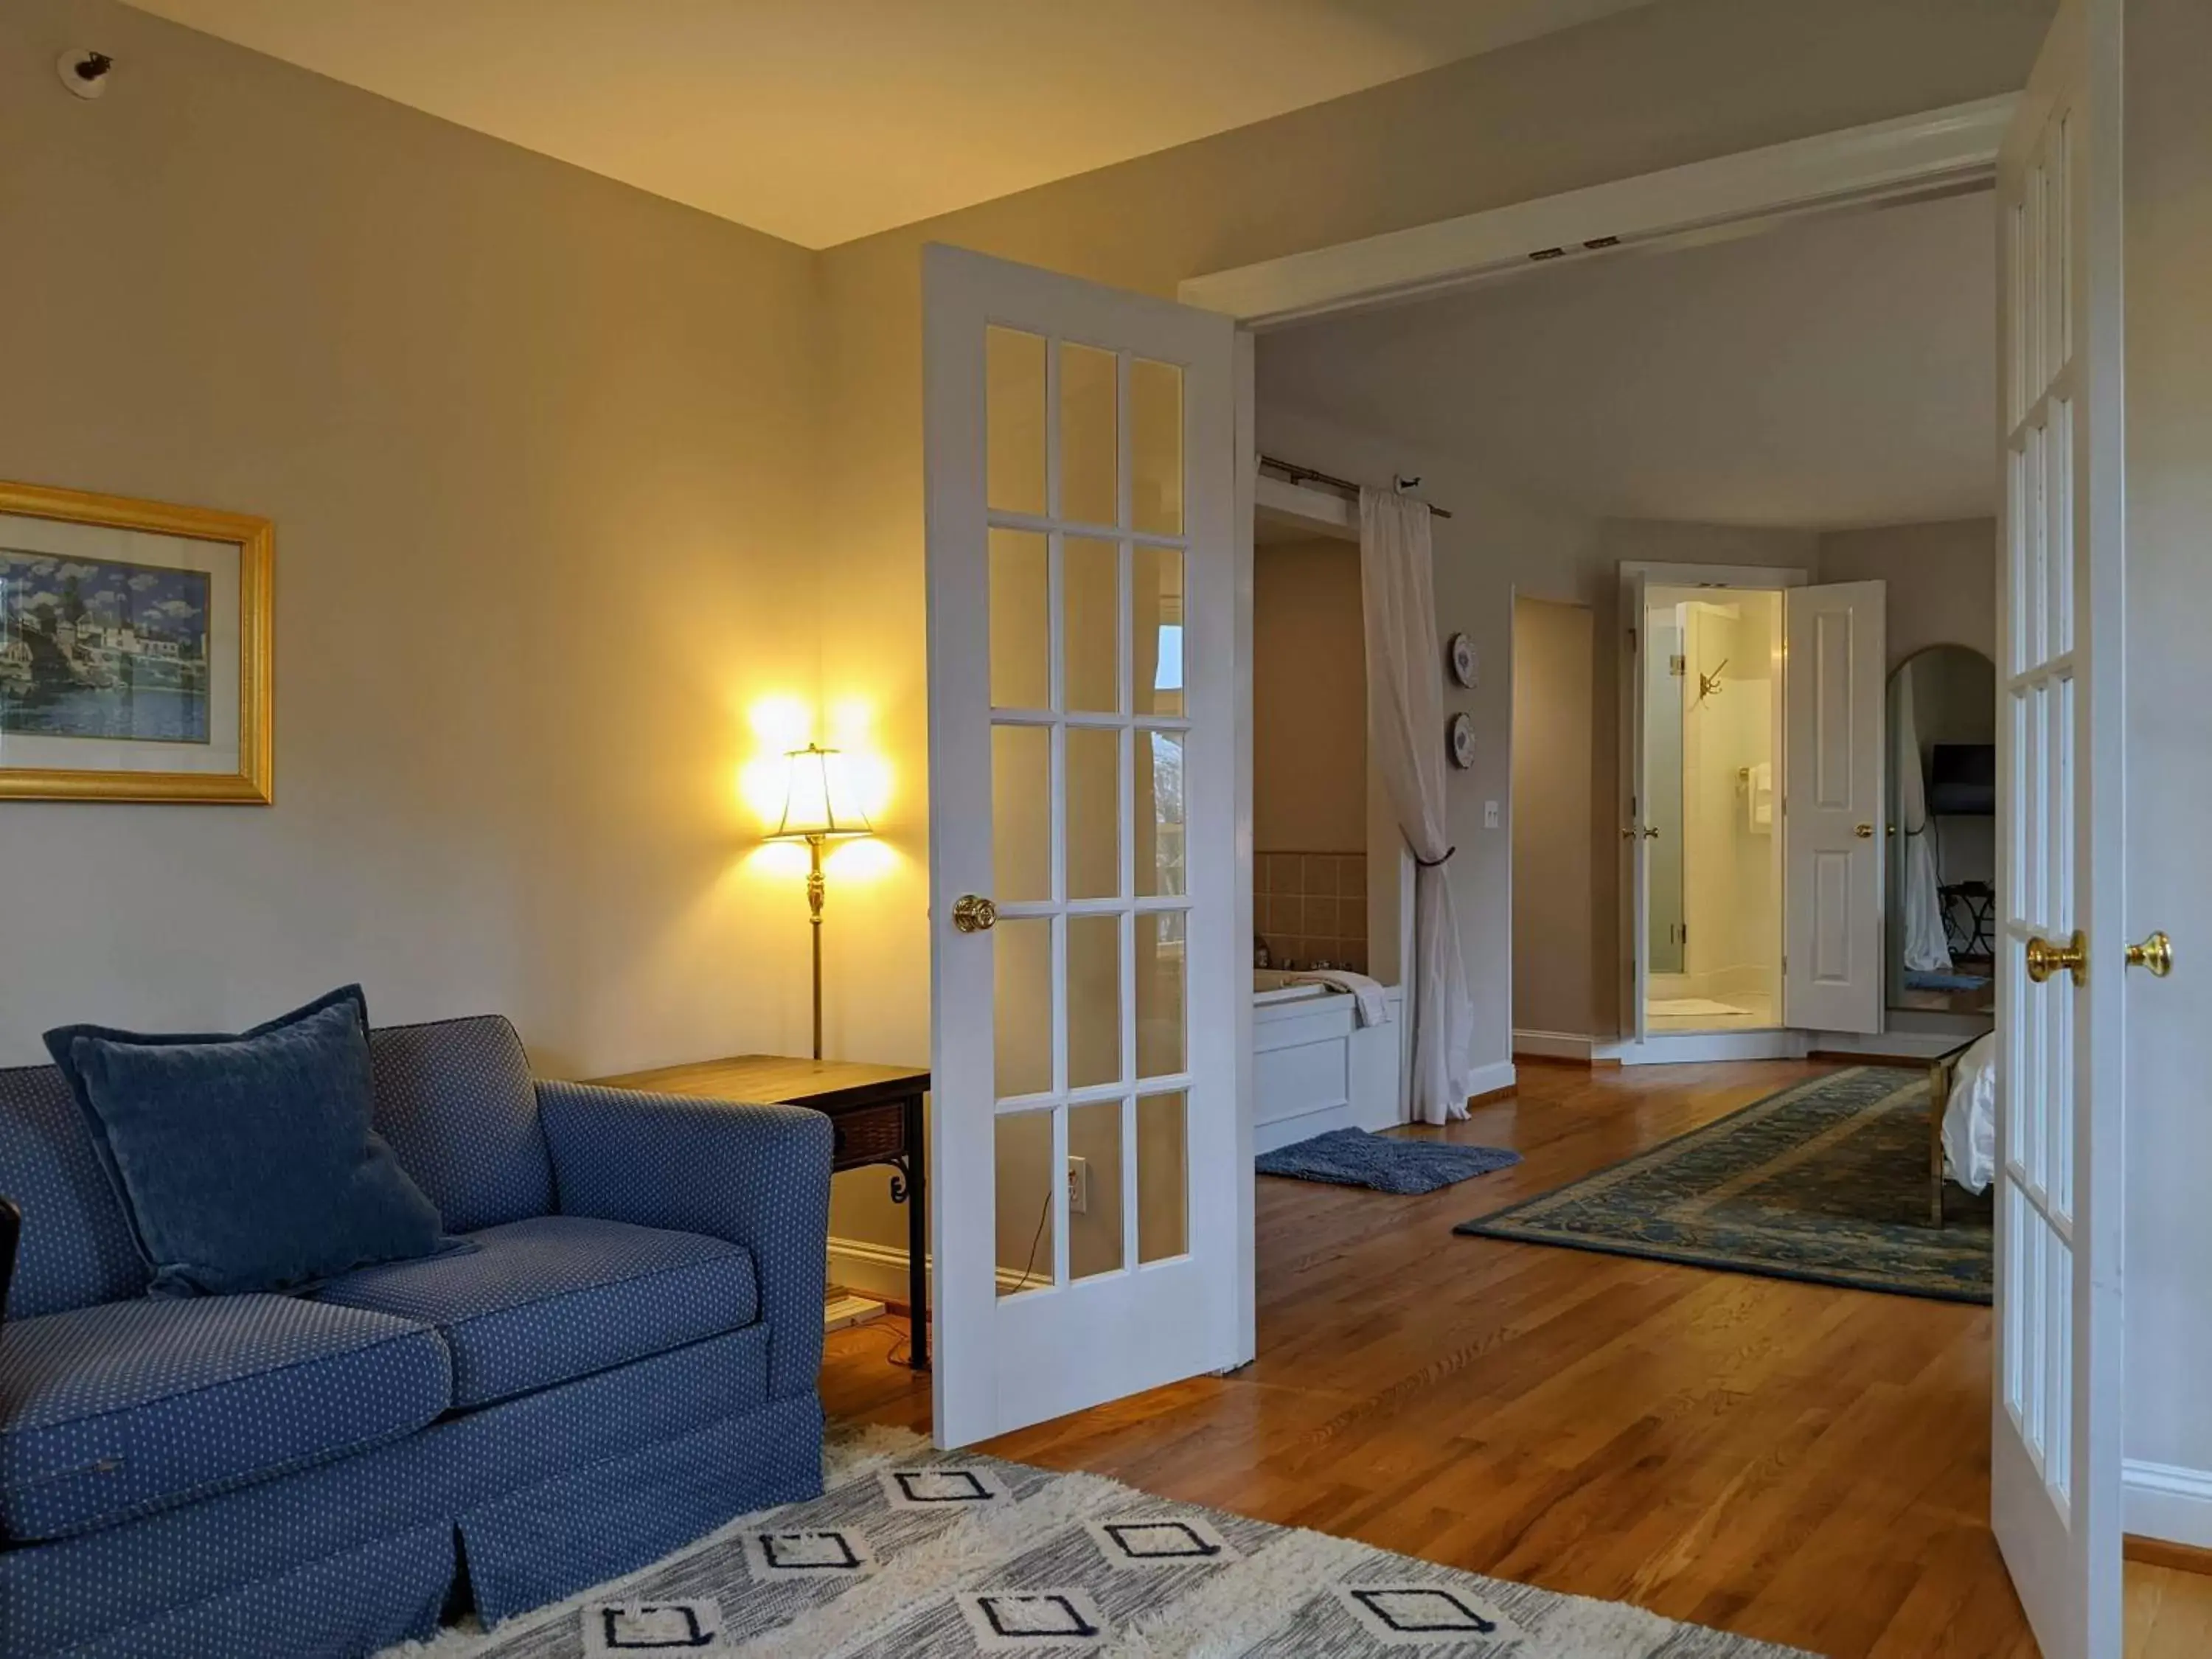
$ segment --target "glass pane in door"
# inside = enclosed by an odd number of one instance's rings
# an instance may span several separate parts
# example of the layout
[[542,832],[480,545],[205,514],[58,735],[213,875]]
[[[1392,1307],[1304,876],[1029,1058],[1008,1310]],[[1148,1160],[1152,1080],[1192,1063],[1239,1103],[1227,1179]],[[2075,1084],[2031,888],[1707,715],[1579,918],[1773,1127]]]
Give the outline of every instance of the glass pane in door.
[[1133,735],[1134,787],[1133,804],[1136,890],[1139,896],[1172,896],[1186,893],[1184,835],[1184,733],[1139,728]]
[[1141,1078],[1164,1077],[1182,1072],[1185,1065],[1185,915],[1179,910],[1141,915],[1137,918],[1135,953],[1136,1041],[1138,1074]]
[[1052,921],[1039,919],[1001,920],[989,934],[994,957],[994,1095],[1000,1099],[1044,1093],[1054,1088]]
[[1180,549],[1139,544],[1133,548],[1133,622],[1134,664],[1132,685],[1136,714],[1177,718],[1184,714],[1184,660],[1183,555]]
[[1063,589],[1066,708],[1073,713],[1119,713],[1121,678],[1120,546],[1113,542],[1069,536],[1063,546]]
[[1048,1286],[1055,1282],[1054,1210],[1058,1184],[1054,1175],[1054,1109],[998,1115],[995,1121],[996,1239],[997,1292],[1001,1297]]
[[990,698],[994,708],[1043,710],[1051,707],[1050,675],[1051,626],[1047,539],[1041,534],[995,528],[989,532],[989,588]]
[[1051,899],[1051,729],[1047,726],[995,725],[992,730],[994,899],[1001,904]]
[[1070,1279],[1080,1279],[1120,1270],[1123,1266],[1123,1127],[1126,1103],[1118,1099],[1070,1108],[1067,1121]]
[[986,428],[988,504],[992,510],[1032,515],[1046,513],[1046,341],[1042,336],[994,325],[986,331]]
[[1120,524],[1118,507],[1119,482],[1118,358],[1115,353],[1065,342],[1060,348],[1060,497],[1056,516],[1066,521],[1110,526]]
[[1133,528],[1141,532],[1179,537],[1183,528],[1182,374],[1179,367],[1137,357],[1132,361],[1130,386]]
[[1140,1097],[1136,1104],[1139,1261],[1150,1262],[1182,1255],[1188,1250],[1188,1161],[1185,1095],[1181,1091]]
[[1079,1089],[1118,1081],[1122,1075],[1122,1028],[1120,915],[1077,915],[1067,920],[1067,1088]]
[[1067,799],[1066,815],[1067,897],[1079,900],[1115,897],[1121,892],[1119,842],[1121,732],[1116,728],[1069,727],[1064,738]]

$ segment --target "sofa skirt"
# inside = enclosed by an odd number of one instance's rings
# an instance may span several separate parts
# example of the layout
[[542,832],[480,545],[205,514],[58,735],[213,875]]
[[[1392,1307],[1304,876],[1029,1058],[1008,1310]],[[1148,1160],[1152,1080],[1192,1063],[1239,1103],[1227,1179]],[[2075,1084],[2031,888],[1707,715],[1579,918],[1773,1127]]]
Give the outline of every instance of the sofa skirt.
[[100,1659],[361,1654],[433,1630],[461,1571],[480,1613],[489,1624],[639,1567],[747,1511],[819,1493],[822,1413],[814,1395],[764,1403],[767,1329],[757,1325],[454,1419],[371,1451],[88,1535],[0,1551],[0,1657]]

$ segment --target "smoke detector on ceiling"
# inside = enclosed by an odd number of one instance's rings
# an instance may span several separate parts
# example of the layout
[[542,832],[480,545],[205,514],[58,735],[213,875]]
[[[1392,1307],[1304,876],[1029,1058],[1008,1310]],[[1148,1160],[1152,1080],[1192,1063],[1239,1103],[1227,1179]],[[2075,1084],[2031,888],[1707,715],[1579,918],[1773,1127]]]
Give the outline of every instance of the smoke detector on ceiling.
[[115,63],[105,53],[84,49],[65,50],[57,60],[57,72],[64,86],[76,97],[88,100],[99,98],[104,93]]

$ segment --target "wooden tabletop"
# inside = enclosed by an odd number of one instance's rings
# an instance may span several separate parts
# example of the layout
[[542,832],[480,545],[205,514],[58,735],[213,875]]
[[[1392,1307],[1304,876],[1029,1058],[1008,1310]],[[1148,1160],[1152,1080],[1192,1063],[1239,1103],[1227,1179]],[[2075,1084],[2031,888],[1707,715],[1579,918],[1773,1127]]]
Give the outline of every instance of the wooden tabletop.
[[600,1085],[680,1095],[765,1103],[798,1103],[822,1106],[854,1105],[908,1097],[928,1090],[931,1076],[927,1067],[805,1059],[750,1054],[591,1079]]

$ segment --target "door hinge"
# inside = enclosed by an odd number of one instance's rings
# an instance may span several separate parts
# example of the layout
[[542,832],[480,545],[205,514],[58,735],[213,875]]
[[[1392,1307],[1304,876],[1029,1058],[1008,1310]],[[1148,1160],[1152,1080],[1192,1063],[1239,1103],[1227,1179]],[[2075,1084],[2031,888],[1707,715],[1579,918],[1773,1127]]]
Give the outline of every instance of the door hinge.
[[1630,653],[1637,653],[1639,649],[1638,631],[1634,626],[1627,629],[1627,644]]
[[1672,677],[1680,678],[1686,678],[1686,657],[1682,654],[1675,654],[1669,657],[1669,672]]

